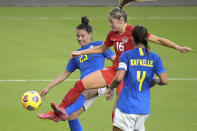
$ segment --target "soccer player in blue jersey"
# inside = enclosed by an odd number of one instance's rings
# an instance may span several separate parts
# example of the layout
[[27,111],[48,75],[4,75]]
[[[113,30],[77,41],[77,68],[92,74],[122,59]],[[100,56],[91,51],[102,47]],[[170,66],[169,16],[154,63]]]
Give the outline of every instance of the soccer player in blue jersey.
[[[44,89],[40,92],[42,98],[43,97],[47,94],[49,90],[69,77],[71,73],[75,71],[77,69],[79,69],[81,73],[80,79],[84,78],[87,75],[93,72],[101,69],[104,68],[104,64],[105,58],[110,59],[113,61],[115,58],[114,54],[110,49],[106,51],[107,52],[97,54],[83,55],[70,59],[68,63],[64,72],[62,73]],[[70,106],[65,109],[67,113],[69,116],[69,124],[71,131],[82,131],[82,128],[77,118],[83,111],[87,110],[87,109],[97,97],[105,93],[106,89],[107,88],[103,88],[99,89],[93,89],[85,91],[82,94],[77,100],[77,101]],[[92,36],[92,27],[88,24],[89,20],[85,17],[82,17],[82,24],[78,25],[76,29],[77,39],[78,43],[82,46],[81,47],[78,51],[91,48],[102,45],[104,43],[101,41],[96,41],[92,42],[91,40]],[[54,115],[50,115],[54,113],[55,112],[50,111],[49,113],[43,114],[38,114],[38,117],[42,119],[51,119],[55,121],[59,121],[60,119]],[[77,104],[81,101],[85,101],[85,103],[81,105],[82,104]]]
[[[142,25],[138,25],[133,28],[132,34],[134,42],[134,49],[127,51],[122,53],[119,60],[119,67],[116,69],[118,70],[114,79],[112,83],[108,89],[107,88],[106,95],[107,99],[112,99],[113,95],[113,89],[117,87],[123,79],[123,87],[118,100],[116,108],[113,126],[114,126],[114,131],[144,131],[145,129],[144,124],[147,118],[150,113],[150,87],[156,84],[161,85],[165,85],[168,83],[168,79],[166,75],[165,70],[162,64],[160,57],[156,54],[148,50],[148,44],[147,39],[148,33],[145,27],[141,26]],[[152,79],[155,73],[160,79]]]

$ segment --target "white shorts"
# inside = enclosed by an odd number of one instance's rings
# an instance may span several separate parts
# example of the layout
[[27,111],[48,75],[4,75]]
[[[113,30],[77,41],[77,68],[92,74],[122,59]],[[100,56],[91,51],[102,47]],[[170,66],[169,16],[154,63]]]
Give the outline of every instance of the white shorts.
[[104,94],[105,94],[107,88],[105,87],[103,88],[99,88],[98,91],[98,95],[91,98],[87,100],[85,100],[85,102],[83,106],[84,106],[85,110],[86,111],[89,107],[96,99],[98,97]]
[[149,115],[150,114],[127,114],[122,112],[117,108],[116,107],[115,113],[113,126],[117,127],[124,131],[145,131],[145,127],[144,124]]

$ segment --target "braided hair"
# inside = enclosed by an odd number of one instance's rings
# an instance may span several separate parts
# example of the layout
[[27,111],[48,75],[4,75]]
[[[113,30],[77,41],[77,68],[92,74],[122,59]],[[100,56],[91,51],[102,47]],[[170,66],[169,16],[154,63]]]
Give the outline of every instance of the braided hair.
[[132,33],[132,34],[135,44],[139,44],[142,43],[145,47],[147,55],[148,57],[148,50],[150,49],[148,43],[147,39],[148,35],[148,31],[147,30],[144,26],[140,25],[136,25],[133,30]]

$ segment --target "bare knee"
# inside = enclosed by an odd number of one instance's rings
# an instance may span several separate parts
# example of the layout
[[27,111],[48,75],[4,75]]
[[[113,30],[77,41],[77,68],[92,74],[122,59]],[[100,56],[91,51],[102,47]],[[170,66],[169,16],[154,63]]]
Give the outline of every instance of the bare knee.
[[68,119],[71,120],[77,119],[79,116],[79,114],[77,113],[71,113],[73,114],[69,115]]

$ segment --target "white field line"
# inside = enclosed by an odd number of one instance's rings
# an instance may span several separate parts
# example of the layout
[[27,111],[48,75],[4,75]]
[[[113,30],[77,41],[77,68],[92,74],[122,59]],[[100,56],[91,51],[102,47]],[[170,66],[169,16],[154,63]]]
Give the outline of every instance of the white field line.
[[[169,20],[178,20],[176,19],[180,20],[182,19],[183,20],[185,19],[190,20],[197,20],[197,16],[143,16],[139,17],[137,16],[135,17],[128,17],[128,19],[144,19],[155,20],[159,20],[163,19],[164,21],[164,19]],[[70,20],[74,20],[76,19],[77,20],[81,18],[77,17],[50,17],[46,16],[36,17],[31,17],[15,16],[0,16],[0,20],[8,19],[15,20],[31,19],[44,20],[55,19]],[[107,17],[92,17],[90,18],[97,19],[107,19]]]
[[[22,80],[18,79],[16,80],[12,79],[14,80],[0,80],[0,82],[49,82],[54,80],[43,80],[29,79],[20,79]],[[167,80],[180,81],[193,81],[197,80],[197,78],[170,78]],[[65,81],[76,81],[80,79],[78,79],[68,79]]]

